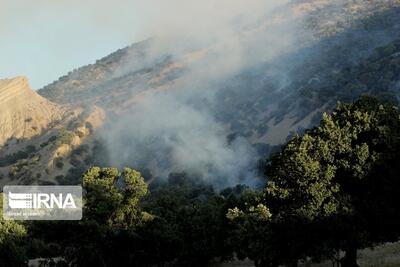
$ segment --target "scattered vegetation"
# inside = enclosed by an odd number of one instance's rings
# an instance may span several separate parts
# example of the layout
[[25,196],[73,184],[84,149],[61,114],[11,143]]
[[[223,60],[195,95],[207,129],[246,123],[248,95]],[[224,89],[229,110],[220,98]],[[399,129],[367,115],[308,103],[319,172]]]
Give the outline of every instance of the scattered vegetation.
[[[324,115],[320,125],[307,131],[303,136],[295,136],[283,147],[282,151],[273,155],[267,165],[266,170],[268,181],[264,191],[255,195],[251,200],[247,199],[242,207],[231,209],[228,213],[230,219],[237,222],[239,255],[250,257],[259,266],[286,264],[292,265],[310,256],[315,260],[322,258],[334,259],[340,251],[346,251],[345,257],[341,259],[341,266],[356,266],[357,249],[371,246],[385,242],[397,241],[400,233],[397,226],[400,222],[397,205],[399,198],[399,178],[400,119],[398,109],[391,104],[384,104],[371,97],[364,97],[353,104],[342,104],[330,115]],[[255,232],[250,238],[246,235],[251,231]]]
[[64,165],[63,160],[63,158],[61,157],[57,158],[53,161],[55,161],[55,165],[58,169],[62,169]]
[[52,143],[56,141],[57,140],[57,136],[51,136],[47,141],[42,143],[41,145],[40,143],[40,147],[43,148]]
[[64,144],[70,144],[74,136],[74,133],[64,128],[60,129],[59,133],[55,141],[51,143],[52,147],[56,148]]
[[[258,192],[240,184],[217,192],[211,185],[201,182],[183,172],[170,174],[165,180],[153,176],[148,186],[143,177],[151,177],[151,171],[140,172],[127,168],[120,172],[117,168],[86,167],[91,166],[106,166],[110,163],[104,141],[96,141],[91,152],[87,144],[74,149],[68,161],[72,166],[65,175],[55,176],[56,181],[61,184],[82,184],[86,193],[84,197],[84,216],[82,221],[38,222],[19,223],[0,219],[0,266],[24,266],[29,258],[45,257],[44,266],[208,266],[238,259],[251,259],[257,267],[297,266],[299,262],[318,262],[329,260],[343,267],[357,267],[357,250],[399,240],[400,156],[400,116],[397,105],[399,97],[400,41],[391,39],[387,45],[378,44],[388,38],[375,33],[385,27],[385,36],[397,36],[399,8],[392,8],[376,15],[355,21],[350,13],[346,13],[337,23],[320,23],[320,17],[334,17],[329,9],[319,8],[310,17],[307,26],[315,30],[318,38],[324,38],[318,46],[307,48],[301,54],[306,60],[292,68],[292,54],[275,65],[264,66],[260,72],[250,70],[233,78],[228,88],[219,89],[215,95],[223,105],[215,108],[216,119],[231,128],[231,133],[226,137],[228,145],[241,137],[261,138],[267,134],[271,125],[284,122],[288,115],[294,116],[294,125],[321,107],[332,112],[321,117],[317,114],[310,119],[318,126],[311,129],[301,129],[280,148],[256,142],[252,147],[261,155],[272,155],[258,162],[267,184]],[[86,75],[87,80],[71,81],[79,71],[74,71],[69,76],[61,77],[60,82],[72,81],[67,86],[49,86],[41,92],[57,102],[69,102],[89,95],[81,89],[87,87],[104,90],[109,88]],[[8,174],[13,180],[25,176],[24,184],[34,179],[27,166],[27,160],[37,151],[34,146],[0,158],[0,167],[12,165]],[[84,133],[74,129],[85,126],[93,134],[93,127],[82,112],[78,119],[39,146],[55,148],[70,143],[75,135],[83,137]],[[285,68],[290,65],[290,81],[279,75],[266,78],[266,73],[279,72],[280,64]],[[82,70],[88,74],[95,70],[107,74],[109,69],[105,58],[97,69],[89,65]],[[119,103],[111,98],[105,98],[98,101],[104,105]],[[369,45],[369,35],[369,32],[380,40]],[[56,160],[56,168],[65,168],[61,160]],[[276,109],[266,110],[277,98]],[[354,104],[340,104],[334,109],[335,101]],[[381,1],[380,8],[392,1]],[[52,256],[61,260],[57,263],[51,261]],[[119,58],[123,56],[125,50],[118,52]],[[206,98],[200,105],[208,105]]]
[[[15,221],[3,219],[3,209],[0,210],[0,266],[23,266],[26,264],[28,252],[27,239],[27,231],[25,226]],[[1,192],[0,197],[0,206],[3,206],[3,195]]]
[[[341,266],[357,266],[357,250],[383,243],[397,241],[400,236],[398,206],[400,196],[398,179],[400,172],[400,115],[396,106],[370,97],[363,97],[353,104],[340,104],[330,115],[325,114],[319,125],[291,138],[283,147],[266,161],[265,170],[268,180],[263,191],[254,191],[242,185],[215,192],[212,186],[196,181],[184,173],[172,173],[166,181],[153,182],[149,189],[140,173],[128,168],[120,172],[114,168],[91,167],[83,176],[83,185],[86,190],[83,221],[73,222],[37,222],[30,224],[24,238],[28,244],[40,242],[41,246],[37,255],[41,255],[51,247],[53,253],[47,257],[62,257],[63,263],[79,266],[166,266],[204,266],[218,262],[249,258],[258,266],[296,266],[300,260],[317,262],[323,260],[340,261]],[[7,259],[12,261],[26,258],[25,250],[22,255],[13,254],[16,259]],[[61,175],[55,178],[61,183],[71,180]],[[70,173],[79,174],[74,168]],[[340,257],[342,251],[345,257]]]
[[0,158],[0,167],[3,167],[11,165],[16,163],[20,160],[26,159],[32,156],[33,156],[36,151],[36,147],[32,145],[30,145],[25,148],[25,149],[9,155],[3,156],[5,157]]

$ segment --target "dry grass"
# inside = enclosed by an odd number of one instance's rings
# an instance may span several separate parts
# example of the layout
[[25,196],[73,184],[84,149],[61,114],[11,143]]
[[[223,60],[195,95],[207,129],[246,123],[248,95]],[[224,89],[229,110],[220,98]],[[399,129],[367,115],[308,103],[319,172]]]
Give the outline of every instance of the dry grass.
[[[358,256],[358,262],[361,267],[400,267],[400,242],[396,243],[389,243],[369,249],[364,249],[359,251]],[[253,267],[254,265],[251,261],[248,260],[244,261],[239,261],[229,262],[219,265],[219,267]],[[316,264],[300,265],[306,267],[333,267],[332,262],[326,260],[326,262]]]

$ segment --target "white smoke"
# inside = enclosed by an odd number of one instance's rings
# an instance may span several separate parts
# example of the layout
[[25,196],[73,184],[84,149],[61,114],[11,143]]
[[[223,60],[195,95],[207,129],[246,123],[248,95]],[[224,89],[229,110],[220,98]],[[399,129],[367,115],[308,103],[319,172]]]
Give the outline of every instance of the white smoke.
[[[216,120],[213,113],[214,108],[222,104],[215,96],[221,88],[236,74],[249,67],[273,60],[295,47],[295,29],[289,18],[277,18],[275,12],[279,6],[284,5],[287,1],[270,1],[248,0],[195,1],[173,0],[171,1],[154,1],[138,2],[138,8],[146,14],[147,25],[143,28],[144,35],[151,33],[155,36],[149,43],[144,57],[139,57],[137,51],[133,50],[130,60],[115,72],[117,76],[144,66],[150,66],[165,56],[170,56],[173,62],[179,62],[182,66],[183,75],[171,82],[162,90],[151,90],[143,94],[139,101],[135,102],[128,114],[114,121],[103,135],[107,141],[113,165],[132,165],[136,167],[148,166],[155,175],[167,176],[169,172],[179,172],[183,171],[211,182],[218,187],[229,186],[242,182],[251,184],[254,176],[255,160],[255,153],[247,140],[240,137],[228,143],[227,136],[229,132],[226,127]],[[250,88],[243,88],[243,97]],[[140,88],[131,88],[136,92]]]

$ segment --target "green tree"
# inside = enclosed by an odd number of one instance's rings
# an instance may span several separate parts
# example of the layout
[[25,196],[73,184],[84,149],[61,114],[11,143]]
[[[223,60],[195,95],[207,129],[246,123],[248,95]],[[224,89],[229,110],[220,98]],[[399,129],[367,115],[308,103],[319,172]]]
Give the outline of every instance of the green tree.
[[[357,248],[369,246],[379,242],[398,240],[399,234],[398,224],[399,220],[397,204],[399,200],[399,149],[400,131],[399,114],[397,108],[391,105],[381,103],[375,98],[363,97],[353,104],[340,104],[331,115],[325,114],[319,126],[308,131],[302,136],[295,136],[283,147],[281,152],[272,156],[266,168],[268,181],[260,201],[272,215],[269,221],[261,223],[267,231],[259,233],[265,237],[265,243],[274,245],[275,249],[267,253],[272,254],[279,263],[291,262],[294,266],[297,260],[309,256],[331,256],[338,250],[344,250],[346,255],[342,262],[342,266],[357,266],[356,257]],[[249,209],[236,211],[236,213],[244,212],[244,217],[248,217]],[[276,254],[277,250],[286,252],[283,254]]]
[[143,178],[140,173],[132,169],[126,168],[121,173],[115,168],[105,168],[93,167],[86,172],[83,177],[83,185],[86,192],[84,204],[84,220],[89,222],[92,221],[107,227],[116,227],[128,229],[132,229],[142,223],[151,219],[151,216],[147,213],[140,210],[140,201],[148,192],[147,186]]
[[69,260],[79,266],[95,265],[100,266],[115,266],[115,264],[123,266],[136,263],[134,257],[138,247],[129,243],[135,243],[136,229],[141,225],[152,220],[152,215],[142,211],[140,207],[140,201],[148,192],[146,183],[140,173],[134,170],[127,168],[120,172],[115,168],[105,168],[93,167],[86,172],[83,177],[83,184],[85,192],[83,211],[83,219],[79,225],[78,235],[75,239],[68,256]]
[[162,266],[166,263],[174,263],[179,266],[205,266],[216,260],[222,260],[231,258],[232,251],[227,243],[229,233],[228,221],[225,215],[227,211],[225,198],[215,193],[212,187],[194,182],[183,173],[171,175],[168,183],[161,184],[156,188],[152,189],[151,193],[144,203],[144,208],[149,212],[154,215],[154,219],[151,223],[147,224],[138,231],[144,251],[145,262]]
[[47,245],[52,247],[57,256],[62,256],[71,266],[144,266],[143,262],[138,262],[137,257],[140,253],[141,249],[137,236],[138,228],[151,221],[154,217],[141,209],[141,201],[148,192],[147,185],[139,172],[126,168],[121,172],[114,168],[108,168],[92,167],[83,176],[84,199],[83,208],[83,217],[81,221],[36,222],[31,228],[32,237],[40,239]]
[[[26,250],[27,232],[24,226],[17,222],[10,220],[4,220],[3,218],[2,209],[0,209],[0,266],[25,266],[27,263],[27,252]],[[3,195],[4,194],[0,194],[0,207],[2,207]]]
[[231,201],[236,204],[236,208],[231,208],[226,215],[228,219],[234,222],[229,239],[229,243],[232,245],[238,259],[243,260],[248,258],[254,261],[256,267],[261,266],[277,266],[276,259],[276,255],[274,255],[274,251],[278,251],[272,246],[271,225],[271,217],[272,215],[267,207],[261,203],[262,194],[248,189],[242,193],[238,199]]

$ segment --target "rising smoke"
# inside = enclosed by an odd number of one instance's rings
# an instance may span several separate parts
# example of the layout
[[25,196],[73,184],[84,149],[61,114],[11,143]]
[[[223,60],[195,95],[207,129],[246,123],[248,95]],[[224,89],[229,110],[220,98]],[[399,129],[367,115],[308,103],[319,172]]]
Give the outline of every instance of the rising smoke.
[[[140,4],[149,14],[149,22],[143,31],[150,32],[155,35],[146,49],[145,55],[139,57],[135,50],[130,59],[115,72],[115,76],[120,76],[141,66],[152,66],[166,57],[170,57],[172,62],[178,62],[183,66],[178,78],[168,82],[166,89],[149,91],[123,116],[112,122],[104,133],[104,138],[107,142],[113,166],[132,166],[138,168],[148,167],[154,175],[165,177],[171,172],[185,172],[213,183],[219,188],[240,183],[255,184],[256,153],[246,139],[238,137],[228,142],[229,129],[216,119],[215,110],[220,109],[223,104],[217,95],[222,88],[226,88],[232,78],[244,70],[266,62],[271,62],[284,53],[291,51],[296,44],[295,27],[289,17],[280,17],[276,14],[286,1],[237,0],[233,1],[190,1],[177,0],[157,2],[158,12],[145,8],[154,7],[154,3]],[[246,97],[246,91],[252,88],[243,88],[242,96]]]

